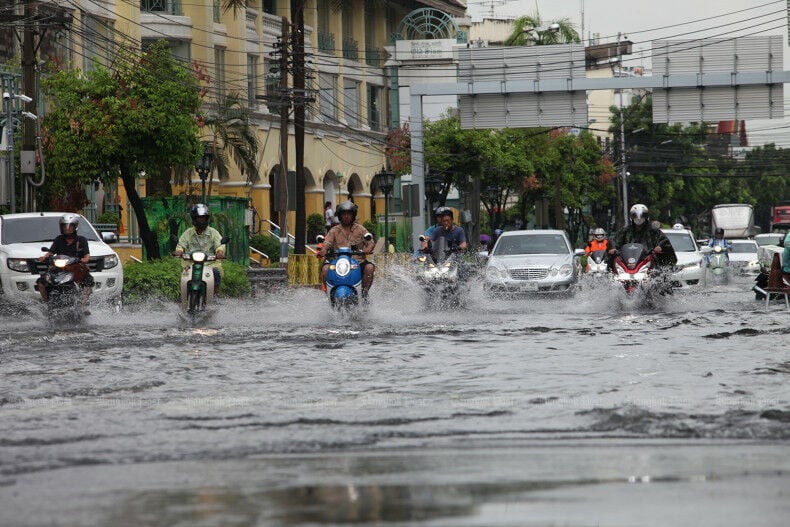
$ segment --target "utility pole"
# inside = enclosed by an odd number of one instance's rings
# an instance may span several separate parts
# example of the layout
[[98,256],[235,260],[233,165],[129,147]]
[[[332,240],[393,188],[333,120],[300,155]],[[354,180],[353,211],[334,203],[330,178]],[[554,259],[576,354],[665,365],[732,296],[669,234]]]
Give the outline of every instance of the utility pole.
[[[28,94],[33,99],[25,104],[25,110],[37,115],[37,100],[38,96],[36,78],[36,56],[37,48],[34,41],[34,30],[33,23],[38,24],[37,2],[24,2],[24,31],[22,53],[23,93]],[[22,180],[22,211],[25,212],[34,210],[34,186],[28,183],[28,179],[35,174],[36,122],[29,119],[23,119],[23,137],[20,161]]]
[[296,178],[295,191],[296,191],[295,238],[294,250],[295,254],[304,254],[306,239],[306,218],[304,160],[305,124],[305,107],[307,100],[305,89],[305,54],[304,31],[304,0],[291,1],[291,16],[294,26],[292,42],[293,72],[294,113],[295,161]]
[[288,160],[288,118],[290,107],[290,96],[288,90],[288,76],[289,54],[288,50],[289,36],[289,22],[284,16],[281,20],[281,30],[280,89],[280,174],[278,188],[278,207],[280,214],[279,222],[281,247],[280,260],[281,267],[288,267],[288,251],[289,245],[287,220],[288,210],[288,195],[287,182]]

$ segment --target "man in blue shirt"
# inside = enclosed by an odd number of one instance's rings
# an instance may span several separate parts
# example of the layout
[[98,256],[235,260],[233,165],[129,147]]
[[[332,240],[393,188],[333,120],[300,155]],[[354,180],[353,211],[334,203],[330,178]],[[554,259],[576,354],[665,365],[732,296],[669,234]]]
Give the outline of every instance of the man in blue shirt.
[[[707,246],[711,248],[720,247],[725,253],[727,261],[729,261],[728,251],[732,248],[732,244],[724,238],[724,229],[720,227],[715,229],[714,237],[710,239]],[[710,265],[710,255],[706,255],[707,264]]]
[[448,248],[455,250],[465,250],[468,246],[465,233],[463,228],[454,224],[454,215],[452,209],[448,207],[440,207],[437,211],[437,215],[441,216],[441,225],[433,230],[429,238],[422,242],[421,248],[424,252],[428,247],[428,242],[436,242],[440,237],[444,237]]

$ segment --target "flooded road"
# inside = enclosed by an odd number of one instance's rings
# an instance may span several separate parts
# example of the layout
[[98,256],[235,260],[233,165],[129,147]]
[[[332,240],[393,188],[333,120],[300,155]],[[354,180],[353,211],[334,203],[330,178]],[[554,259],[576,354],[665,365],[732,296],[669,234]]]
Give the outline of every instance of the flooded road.
[[150,302],[117,314],[95,310],[87,323],[73,330],[47,328],[40,317],[3,315],[0,327],[0,525],[410,525],[785,525],[790,515],[790,313],[776,305],[767,312],[754,299],[747,278],[704,290],[679,292],[651,310],[622,306],[617,292],[587,288],[571,299],[489,300],[475,287],[462,310],[426,311],[420,290],[408,281],[378,279],[368,311],[338,319],[327,311],[327,299],[318,291],[304,289],[253,300],[223,302],[214,317],[202,327],[180,325],[176,306]]

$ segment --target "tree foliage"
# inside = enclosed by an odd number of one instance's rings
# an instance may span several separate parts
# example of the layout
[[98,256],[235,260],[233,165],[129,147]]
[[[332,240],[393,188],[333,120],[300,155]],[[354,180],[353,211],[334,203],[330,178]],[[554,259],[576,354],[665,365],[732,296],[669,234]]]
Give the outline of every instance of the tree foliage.
[[43,86],[52,103],[52,108],[43,120],[49,167],[55,179],[65,182],[90,183],[97,180],[110,184],[121,178],[137,219],[148,258],[159,258],[159,251],[154,234],[149,227],[135,183],[138,177],[175,167],[192,167],[203,152],[198,137],[198,119],[201,102],[196,77],[173,58],[164,41],[159,42],[139,55],[123,49],[119,55],[114,71],[97,64],[91,71],[83,73],[76,70],[61,71],[46,79]]

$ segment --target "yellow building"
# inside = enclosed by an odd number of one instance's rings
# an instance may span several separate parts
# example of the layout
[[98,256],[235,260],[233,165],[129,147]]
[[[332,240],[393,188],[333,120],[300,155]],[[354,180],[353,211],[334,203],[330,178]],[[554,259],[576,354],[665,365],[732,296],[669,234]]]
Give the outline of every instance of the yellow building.
[[[114,0],[77,0],[58,6],[71,19],[50,36],[61,43],[43,45],[50,55],[39,57],[47,61],[55,58],[68,66],[89,69],[94,59],[111,68],[115,52],[120,46],[145,47],[160,39],[167,39],[174,56],[205,71],[209,82],[205,109],[208,113],[225,94],[238,93],[251,111],[259,142],[258,181],[248,182],[232,164],[230,178],[221,181],[209,179],[211,194],[248,197],[257,212],[256,228],[269,229],[269,220],[277,222],[276,206],[272,198],[281,158],[279,109],[273,104],[280,95],[278,63],[273,56],[281,36],[283,18],[290,19],[292,5],[300,0],[239,0],[239,8],[224,10],[225,0],[142,0],[138,2],[121,2]],[[430,31],[431,13],[438,9],[453,17],[463,17],[466,5],[458,0],[394,0],[384,3],[371,0],[347,0],[338,4],[327,0],[301,0],[304,15],[307,101],[304,141],[305,215],[323,213],[325,201],[335,204],[352,198],[359,207],[360,222],[384,211],[383,198],[374,177],[387,164],[384,151],[388,129],[399,126],[396,72],[385,65],[386,55],[384,48],[405,27],[413,31]],[[294,122],[291,114],[288,133],[287,167],[290,172],[296,169]],[[196,171],[189,184],[171,185],[171,193],[200,192],[201,181]],[[153,194],[149,184],[141,182],[140,195]],[[289,231],[294,232],[295,213],[289,212]],[[120,202],[126,204],[121,188]]]

